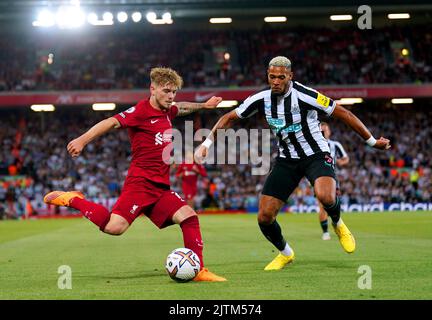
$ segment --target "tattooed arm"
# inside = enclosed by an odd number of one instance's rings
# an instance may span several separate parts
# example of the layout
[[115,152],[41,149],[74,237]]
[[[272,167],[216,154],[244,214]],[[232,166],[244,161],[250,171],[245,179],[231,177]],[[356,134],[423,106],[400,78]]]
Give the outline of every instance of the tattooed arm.
[[177,116],[184,116],[192,113],[202,109],[212,109],[216,108],[218,104],[222,101],[222,98],[213,96],[213,97],[208,100],[204,103],[181,102],[179,102],[175,105],[178,107],[178,112]]

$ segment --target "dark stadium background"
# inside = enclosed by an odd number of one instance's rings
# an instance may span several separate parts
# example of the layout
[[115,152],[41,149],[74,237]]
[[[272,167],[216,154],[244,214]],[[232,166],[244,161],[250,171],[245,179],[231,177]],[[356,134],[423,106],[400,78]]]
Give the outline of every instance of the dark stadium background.
[[[72,160],[66,153],[66,144],[101,119],[130,107],[139,100],[148,96],[149,70],[155,66],[168,66],[178,70],[185,80],[185,88],[179,92],[176,101],[199,101],[200,96],[212,94],[240,102],[252,93],[266,86],[266,64],[275,55],[285,55],[292,60],[295,80],[319,90],[335,99],[358,97],[364,101],[348,107],[369,127],[376,137],[383,135],[391,139],[393,148],[388,152],[379,152],[368,147],[346,125],[326,119],[332,125],[333,139],[342,142],[351,159],[350,164],[337,173],[341,183],[343,210],[349,211],[388,210],[432,210],[432,139],[432,104],[432,50],[431,5],[424,1],[375,1],[371,3],[373,20],[371,31],[357,28],[357,7],[365,3],[356,4],[351,1],[243,1],[81,1],[82,9],[100,14],[109,11],[115,15],[111,26],[93,26],[85,23],[83,27],[71,30],[54,27],[32,27],[40,9],[54,9],[71,1],[0,1],[0,217],[13,219],[73,213],[46,207],[42,200],[44,194],[51,189],[80,189],[90,198],[111,206],[118,195],[128,166],[130,153],[126,132],[111,133],[89,145],[80,159]],[[201,180],[195,207],[204,212],[256,212],[258,196],[266,176],[251,176],[249,165],[206,166],[211,179],[206,183]],[[305,180],[293,195],[284,211],[307,212],[316,209],[312,190]],[[176,119],[174,126],[183,130],[185,120],[193,120],[195,129],[212,127],[219,116],[231,109],[219,109]],[[151,9],[159,15],[167,11],[171,12],[173,24],[153,25],[144,16]],[[143,13],[142,21],[135,23],[130,18],[124,23],[118,22],[116,16],[119,11]],[[236,128],[266,128],[265,120],[258,116],[240,123]],[[90,105],[99,102],[116,102],[115,111],[95,112]],[[55,104],[55,112],[33,112],[29,106],[36,103]],[[387,13],[410,12],[410,20],[388,20]],[[231,24],[209,24],[210,17],[233,17]],[[330,21],[330,14],[352,14],[352,21]],[[263,16],[286,16],[288,21],[281,23],[266,23]],[[392,98],[413,98],[412,104],[392,104]],[[180,182],[172,178],[173,188],[180,192]]]

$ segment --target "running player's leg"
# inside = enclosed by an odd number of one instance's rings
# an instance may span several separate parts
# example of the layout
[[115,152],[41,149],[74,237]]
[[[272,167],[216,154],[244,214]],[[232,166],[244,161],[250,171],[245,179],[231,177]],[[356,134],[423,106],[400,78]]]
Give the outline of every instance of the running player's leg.
[[322,240],[329,240],[331,239],[330,235],[328,231],[328,215],[324,208],[323,207],[322,203],[319,201],[318,200],[319,206],[319,219],[320,225],[322,229]]
[[184,245],[185,247],[190,249],[196,253],[200,259],[201,265],[201,269],[197,276],[194,279],[194,281],[226,281],[225,278],[217,276],[204,267],[203,252],[203,243],[198,216],[194,210],[176,193],[173,191],[169,190],[164,192],[160,198],[147,215],[154,224],[160,228],[163,228],[173,224],[179,224],[183,235]]
[[333,226],[342,246],[346,252],[351,253],[355,250],[355,241],[353,236],[340,217],[341,208],[340,204],[340,200],[337,196],[336,189],[337,184],[333,166],[333,160],[329,155],[325,154],[310,160],[305,164],[306,172],[306,176],[314,187],[315,194],[318,200],[322,203],[323,207],[332,220]]
[[110,219],[109,221],[103,230],[103,232],[104,232],[111,235],[120,235],[122,234],[129,228],[130,224],[125,218],[120,215],[113,213],[110,215]]
[[45,195],[44,200],[45,203],[60,206],[64,206],[71,207],[78,210],[88,219],[96,225],[103,231],[110,219],[110,212],[106,208],[101,205],[86,200],[81,192],[75,191],[63,192],[65,191],[54,191]]
[[265,268],[265,270],[278,270],[294,260],[294,252],[289,245],[283,236],[281,228],[276,219],[278,213],[290,195],[298,185],[302,177],[302,173],[296,169],[296,164],[281,161],[277,161],[271,172],[266,180],[260,199],[258,217],[258,222],[260,229],[263,234],[281,253],[269,264]]

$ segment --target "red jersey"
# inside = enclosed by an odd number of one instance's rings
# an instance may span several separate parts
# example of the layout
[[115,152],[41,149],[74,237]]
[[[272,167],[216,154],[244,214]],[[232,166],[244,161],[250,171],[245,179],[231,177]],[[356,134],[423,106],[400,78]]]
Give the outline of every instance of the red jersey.
[[184,163],[179,165],[178,170],[177,168],[176,177],[181,176],[182,178],[183,185],[187,184],[188,185],[192,186],[196,186],[198,177],[198,175],[202,175],[203,177],[207,177],[207,173],[203,165],[193,163],[191,164]]
[[178,114],[178,108],[173,106],[168,110],[157,110],[151,106],[149,100],[142,100],[133,107],[114,116],[120,123],[122,128],[128,128],[128,132],[131,144],[132,159],[128,173],[128,176],[136,176],[143,177],[154,182],[170,185],[169,178],[169,159],[173,147],[172,142],[172,127],[171,120]]

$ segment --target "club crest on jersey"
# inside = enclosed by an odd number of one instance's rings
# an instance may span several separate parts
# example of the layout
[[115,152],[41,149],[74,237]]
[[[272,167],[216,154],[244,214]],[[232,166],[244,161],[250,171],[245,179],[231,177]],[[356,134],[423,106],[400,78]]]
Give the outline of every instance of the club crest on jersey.
[[291,110],[292,114],[300,114],[300,109],[298,104],[296,104],[292,106]]
[[139,206],[137,205],[133,205],[132,209],[130,211],[131,214],[135,214],[136,208],[137,210]]

